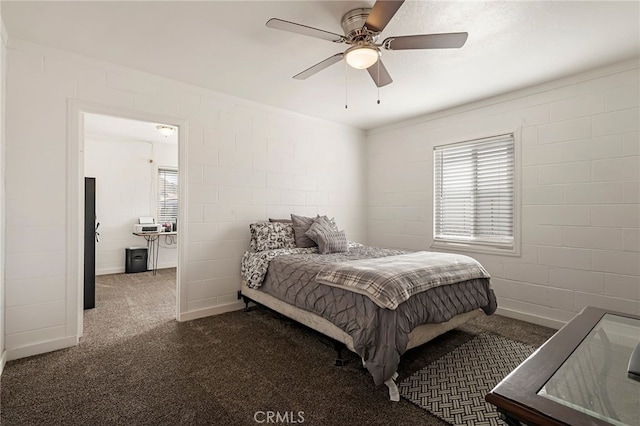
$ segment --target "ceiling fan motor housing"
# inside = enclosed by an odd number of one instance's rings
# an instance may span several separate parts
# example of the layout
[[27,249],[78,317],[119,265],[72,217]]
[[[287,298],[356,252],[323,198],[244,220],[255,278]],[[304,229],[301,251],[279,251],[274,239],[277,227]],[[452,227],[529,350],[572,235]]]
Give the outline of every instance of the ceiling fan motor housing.
[[359,8],[347,12],[343,17],[341,23],[347,43],[354,43],[360,41],[367,41],[374,44],[378,34],[370,31],[365,25],[365,23],[372,9],[370,8]]

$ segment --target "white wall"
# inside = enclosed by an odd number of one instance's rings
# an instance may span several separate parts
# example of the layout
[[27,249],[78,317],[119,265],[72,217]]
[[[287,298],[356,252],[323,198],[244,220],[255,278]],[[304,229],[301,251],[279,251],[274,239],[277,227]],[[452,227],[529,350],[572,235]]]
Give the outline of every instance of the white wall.
[[77,301],[68,297],[67,281],[76,277],[67,275],[67,242],[73,243],[67,224],[67,104],[69,99],[116,108],[121,112],[134,111],[187,119],[186,132],[188,213],[186,231],[185,263],[180,277],[182,281],[180,318],[184,320],[242,307],[235,297],[240,283],[240,257],[249,244],[248,223],[276,216],[323,213],[334,216],[352,240],[364,241],[366,237],[364,163],[364,133],[358,130],[245,101],[185,84],[16,40],[10,39],[8,43],[6,156],[7,160],[6,345],[11,359],[68,346],[76,337],[74,311]]
[[373,131],[368,136],[367,167],[369,211],[369,244],[429,250],[432,240],[432,203],[433,197],[432,152],[435,145],[466,140],[521,128],[520,150],[521,156],[521,257],[513,257],[470,253],[488,268],[502,313],[557,327],[570,319],[585,306],[592,305],[640,315],[640,241],[639,237],[640,167],[638,61],[631,61],[552,82]]
[[[85,136],[84,155],[85,177],[96,177],[96,213],[99,226],[100,239],[96,246],[96,274],[100,275],[125,272],[125,249],[129,247],[147,247],[144,238],[132,234],[133,226],[141,216],[157,217],[157,167],[178,168],[178,145],[137,140],[125,140],[104,136]],[[161,237],[158,255],[158,268],[177,267],[177,244],[167,244]]]
[[0,375],[5,365],[6,355],[4,334],[5,336],[5,277],[5,210],[5,110],[6,88],[6,45],[7,37],[1,13],[1,2],[0,5],[0,109]]
[[[527,315],[555,323],[566,321],[585,304],[594,304],[629,312],[639,312],[638,257],[638,62],[585,74],[371,132],[365,157],[365,135],[357,130],[279,110],[166,79],[11,39],[7,49],[6,136],[5,140],[6,206],[5,346],[11,359],[67,346],[77,339],[73,314],[77,301],[68,297],[67,252],[71,241],[67,224],[67,110],[68,100],[186,119],[188,213],[182,303],[179,309],[182,320],[238,308],[239,260],[248,243],[248,223],[270,217],[286,217],[289,213],[333,215],[352,240],[367,242],[380,245],[428,249],[431,238],[431,149],[434,144],[522,126],[522,258],[478,256],[494,276],[493,282],[502,308],[514,315]],[[366,209],[367,186],[370,208]]]

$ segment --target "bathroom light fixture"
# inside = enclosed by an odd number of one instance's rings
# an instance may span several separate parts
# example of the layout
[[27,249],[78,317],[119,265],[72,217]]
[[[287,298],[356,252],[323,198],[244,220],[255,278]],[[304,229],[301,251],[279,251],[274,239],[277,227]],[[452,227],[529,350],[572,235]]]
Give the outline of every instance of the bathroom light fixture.
[[157,125],[156,127],[159,132],[166,137],[167,137],[173,134],[175,130],[175,127],[161,124],[162,125]]
[[357,44],[348,49],[345,53],[346,62],[352,67],[358,69],[365,69],[371,67],[380,58],[380,51],[375,46],[364,44]]

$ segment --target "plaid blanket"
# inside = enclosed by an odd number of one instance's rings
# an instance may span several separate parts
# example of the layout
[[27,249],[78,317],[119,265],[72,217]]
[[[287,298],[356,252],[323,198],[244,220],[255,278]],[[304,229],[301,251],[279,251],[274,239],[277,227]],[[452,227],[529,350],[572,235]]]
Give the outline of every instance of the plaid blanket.
[[380,307],[394,310],[413,295],[435,287],[478,278],[490,278],[488,272],[474,259],[464,255],[434,252],[419,251],[411,253],[380,258],[366,259],[337,263],[326,266],[316,275],[316,281],[328,285],[345,289],[368,296]]

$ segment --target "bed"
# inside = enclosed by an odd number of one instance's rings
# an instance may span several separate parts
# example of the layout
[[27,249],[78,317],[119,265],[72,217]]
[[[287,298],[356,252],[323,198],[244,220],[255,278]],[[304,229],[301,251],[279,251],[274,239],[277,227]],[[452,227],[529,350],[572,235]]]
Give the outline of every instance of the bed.
[[[325,335],[359,355],[377,385],[385,384],[389,389],[390,400],[398,401],[399,397],[395,382],[400,356],[407,350],[425,343],[437,336],[463,324],[476,316],[493,314],[497,307],[489,275],[479,263],[467,256],[423,251],[413,251],[370,247],[347,241],[343,231],[338,231],[335,221],[325,216],[304,219],[304,226],[300,226],[300,216],[292,215],[291,223],[283,220],[250,224],[251,249],[243,255],[241,270],[243,281],[241,293],[247,304],[250,300],[261,304]],[[304,234],[310,241],[297,238]]]

